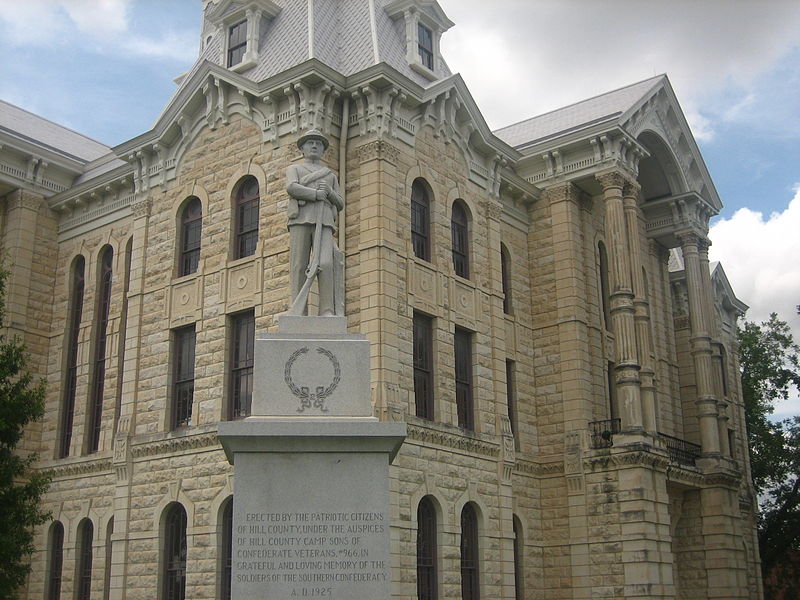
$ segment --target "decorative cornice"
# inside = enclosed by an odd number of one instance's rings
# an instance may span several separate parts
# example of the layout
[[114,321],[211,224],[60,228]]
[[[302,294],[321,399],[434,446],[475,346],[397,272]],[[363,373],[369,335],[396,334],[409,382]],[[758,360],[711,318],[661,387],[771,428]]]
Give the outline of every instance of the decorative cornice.
[[537,462],[521,459],[517,455],[517,461],[514,469],[515,473],[538,476],[545,476],[564,475],[564,470],[563,461],[543,462]]
[[399,157],[400,151],[395,147],[384,140],[376,140],[360,146],[355,149],[356,154],[361,162],[366,162],[370,160],[385,160],[392,163],[396,163]]
[[500,453],[500,449],[499,444],[486,441],[463,434],[452,433],[415,424],[407,423],[407,439],[451,448],[482,456],[494,458],[499,457]]
[[103,472],[106,471],[110,473],[112,470],[112,462],[110,457],[92,458],[88,460],[55,466],[50,469],[54,479],[58,479]]
[[131,450],[131,454],[133,458],[138,458],[164,454],[169,454],[214,446],[220,446],[218,440],[216,431],[207,433],[194,435],[188,435],[147,443],[133,444]]

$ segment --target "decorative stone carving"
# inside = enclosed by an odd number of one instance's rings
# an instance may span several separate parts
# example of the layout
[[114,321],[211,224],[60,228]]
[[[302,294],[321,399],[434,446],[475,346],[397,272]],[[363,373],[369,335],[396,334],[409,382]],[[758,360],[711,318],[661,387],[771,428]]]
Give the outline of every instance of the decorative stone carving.
[[399,157],[399,150],[392,145],[383,140],[378,140],[362,145],[355,150],[360,162],[366,162],[370,160],[384,160],[392,163],[396,163]]

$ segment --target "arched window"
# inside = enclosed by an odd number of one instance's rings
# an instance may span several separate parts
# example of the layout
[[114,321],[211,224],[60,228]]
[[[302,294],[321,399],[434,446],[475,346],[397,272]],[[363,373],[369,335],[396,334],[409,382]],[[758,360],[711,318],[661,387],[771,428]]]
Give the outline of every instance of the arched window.
[[461,511],[461,540],[460,544],[461,584],[462,600],[479,600],[480,596],[479,583],[479,556],[477,515],[473,503],[467,503]]
[[429,262],[431,257],[430,248],[430,198],[422,179],[417,179],[412,183],[411,204],[411,236],[413,252],[416,257]]
[[419,503],[417,514],[418,529],[417,534],[417,600],[434,600],[438,599],[437,580],[437,545],[436,540],[437,528],[435,508],[430,498],[425,496]]
[[242,258],[254,254],[258,239],[259,217],[259,184],[254,176],[246,176],[237,187],[234,204],[235,216],[235,232],[234,259]]
[[162,559],[162,592],[161,597],[165,600],[185,600],[187,548],[187,516],[184,508],[179,503],[173,503],[167,510],[164,519],[164,539]]
[[180,226],[179,247],[180,251],[178,276],[185,276],[196,272],[199,264],[202,228],[202,208],[201,201],[196,197],[191,197],[186,202],[180,214]]
[[105,363],[107,344],[107,330],[111,300],[113,256],[113,249],[107,245],[102,251],[100,255],[97,292],[97,316],[95,324],[95,343],[92,387],[90,391],[88,416],[89,420],[87,431],[87,450],[90,454],[98,451],[100,438],[102,415],[105,377],[106,373]]
[[611,325],[609,303],[609,295],[608,262],[606,250],[603,242],[598,242],[598,249],[599,275],[602,315],[603,323],[606,330],[611,330]]
[[524,563],[523,558],[524,540],[522,536],[522,529],[521,524],[517,516],[513,515],[512,523],[514,539],[513,547],[514,567],[515,600],[524,600]]
[[452,253],[454,268],[456,275],[465,278],[469,278],[470,271],[469,258],[469,223],[467,210],[462,200],[456,200],[452,206],[451,221]]
[[224,503],[221,515],[221,541],[220,564],[220,594],[219,598],[222,600],[231,600],[232,596],[231,588],[232,580],[232,542],[233,520],[233,498],[229,497]]
[[106,528],[105,551],[104,581],[103,594],[104,600],[108,600],[110,596],[111,576],[113,553],[113,542],[112,538],[114,530],[114,517],[112,516]]
[[115,395],[115,400],[114,423],[112,428],[112,432],[116,432],[117,426],[121,411],[123,385],[124,379],[125,357],[125,347],[127,328],[128,302],[128,295],[130,286],[133,239],[131,236],[126,243],[125,254],[125,266],[123,286],[122,304],[120,314],[120,319],[117,356],[118,356],[117,383],[117,387]]
[[92,522],[88,519],[83,519],[78,527],[78,540],[77,557],[78,561],[75,586],[77,600],[90,600],[91,596],[92,566],[93,558],[92,546],[93,538],[93,527]]
[[503,309],[505,314],[512,314],[511,275],[511,262],[510,255],[506,246],[501,243],[500,254],[501,252],[501,269],[503,300]]
[[47,580],[47,600],[60,600],[61,594],[61,585],[63,562],[63,553],[64,529],[61,522],[57,521],[51,526],[48,547],[49,553],[49,570]]
[[517,423],[516,414],[517,410],[516,385],[516,368],[515,361],[506,359],[506,379],[507,411],[512,435],[516,438],[517,432]]
[[63,458],[69,456],[73,430],[74,411],[76,395],[78,360],[78,349],[85,285],[85,260],[82,256],[78,256],[73,263],[71,278],[70,301],[69,314],[64,347],[66,352],[65,373],[60,430],[59,457]]

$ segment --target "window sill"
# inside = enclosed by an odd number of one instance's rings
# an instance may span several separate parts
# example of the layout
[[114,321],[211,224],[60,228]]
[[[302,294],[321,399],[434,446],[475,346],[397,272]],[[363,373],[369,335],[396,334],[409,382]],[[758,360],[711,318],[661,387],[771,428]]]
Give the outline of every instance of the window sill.
[[410,67],[416,72],[420,74],[428,79],[432,81],[436,80],[438,78],[434,71],[430,69],[425,66],[420,62],[411,62]]

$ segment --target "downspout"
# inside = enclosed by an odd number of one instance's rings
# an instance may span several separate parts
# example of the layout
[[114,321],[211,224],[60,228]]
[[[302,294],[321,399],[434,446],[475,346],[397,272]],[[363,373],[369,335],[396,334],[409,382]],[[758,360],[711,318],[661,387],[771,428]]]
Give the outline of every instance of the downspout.
[[338,231],[338,244],[342,253],[346,255],[345,219],[347,210],[346,189],[346,168],[347,148],[349,129],[349,107],[350,99],[348,95],[343,99],[342,114],[342,122],[340,131],[339,154],[339,175],[340,193],[344,207],[338,217],[339,230]]

